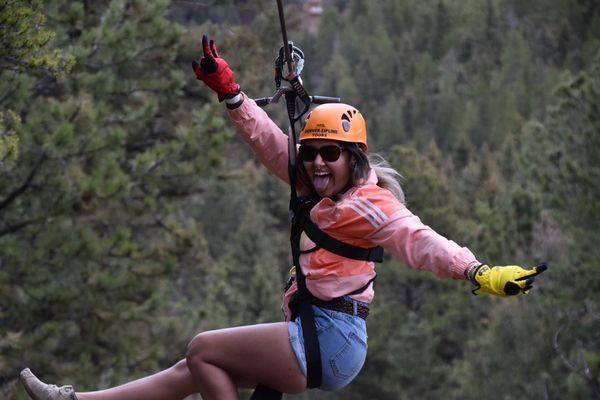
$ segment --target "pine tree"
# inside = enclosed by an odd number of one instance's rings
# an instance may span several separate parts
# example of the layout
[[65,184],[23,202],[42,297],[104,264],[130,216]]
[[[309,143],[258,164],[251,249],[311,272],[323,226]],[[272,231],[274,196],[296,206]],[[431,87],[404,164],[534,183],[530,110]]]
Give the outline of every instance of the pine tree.
[[[55,2],[46,10],[57,24],[55,43],[70,49],[77,62],[63,77],[41,78],[17,75],[10,83],[10,106],[23,120],[12,128],[19,138],[19,153],[10,169],[3,166],[0,181],[0,298],[3,322],[0,331],[3,371],[2,390],[11,397],[20,367],[27,364],[49,380],[69,380],[83,389],[116,384],[139,374],[157,371],[160,360],[171,362],[182,355],[182,348],[157,339],[166,337],[173,322],[162,318],[166,311],[168,287],[164,278],[174,277],[181,266],[197,266],[205,250],[195,221],[185,212],[204,189],[201,178],[220,163],[231,130],[225,127],[220,105],[210,103],[198,108],[181,90],[187,82],[175,64],[184,30],[166,19],[167,3],[163,1],[110,2],[110,4]],[[40,46],[36,45],[27,50],[35,55]],[[26,52],[21,58],[28,61],[30,53]]]
[[537,162],[526,170],[545,195],[542,200],[567,237],[559,245],[567,249],[567,259],[558,259],[551,287],[560,288],[561,296],[555,299],[557,319],[549,325],[552,329],[554,350],[566,371],[566,389],[551,385],[554,391],[566,390],[572,398],[580,398],[600,396],[600,383],[598,364],[600,338],[594,326],[598,325],[593,313],[598,306],[598,293],[600,282],[595,271],[599,254],[596,239],[600,218],[600,209],[597,201],[600,191],[597,177],[600,172],[596,148],[600,145],[600,113],[597,106],[600,101],[599,79],[600,67],[600,52],[580,74],[565,73],[563,78],[555,93],[554,100],[541,124],[532,124],[525,151],[524,157],[531,157]]

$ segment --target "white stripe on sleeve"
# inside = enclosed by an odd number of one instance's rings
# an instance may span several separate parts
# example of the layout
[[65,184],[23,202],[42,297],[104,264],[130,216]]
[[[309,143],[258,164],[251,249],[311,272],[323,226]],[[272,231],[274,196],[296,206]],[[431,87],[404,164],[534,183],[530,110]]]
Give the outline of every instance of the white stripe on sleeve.
[[388,221],[388,217],[381,209],[366,198],[364,197],[358,197],[357,200],[358,201],[362,203],[379,216],[382,220],[382,222]]
[[378,207],[367,199],[363,197],[357,197],[352,199],[352,201],[349,206],[353,210],[368,221],[374,228],[378,228],[385,222],[390,218]]
[[365,212],[359,208],[354,204],[350,204],[350,208],[356,212],[358,214],[367,220],[373,227],[377,228],[379,225],[379,223],[373,219],[372,215],[369,214]]

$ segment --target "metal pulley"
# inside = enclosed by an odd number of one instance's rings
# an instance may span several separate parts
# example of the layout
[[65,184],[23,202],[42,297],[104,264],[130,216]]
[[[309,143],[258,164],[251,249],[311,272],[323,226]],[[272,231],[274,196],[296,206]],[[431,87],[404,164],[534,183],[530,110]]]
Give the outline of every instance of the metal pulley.
[[[292,41],[288,41],[288,51],[285,51],[285,46],[282,45],[279,50],[278,56],[275,60],[275,79],[276,89],[281,88],[281,81],[284,80],[291,83],[296,78],[300,79],[300,84],[302,82],[300,77],[304,66],[304,58],[305,60],[304,52],[299,47],[295,46]],[[288,65],[288,72],[286,75],[283,71],[284,65]]]

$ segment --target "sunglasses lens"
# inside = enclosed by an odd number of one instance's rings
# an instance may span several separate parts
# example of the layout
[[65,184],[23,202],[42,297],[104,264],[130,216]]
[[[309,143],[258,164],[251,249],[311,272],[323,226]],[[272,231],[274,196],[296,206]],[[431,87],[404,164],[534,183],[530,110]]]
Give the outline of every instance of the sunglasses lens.
[[331,145],[329,146],[325,146],[320,148],[319,151],[321,155],[324,160],[329,162],[333,162],[339,159],[341,152],[341,148],[337,146]]
[[298,155],[298,159],[301,161],[310,162],[315,160],[317,154],[320,154],[324,161],[330,162],[334,162],[338,160],[341,154],[342,150],[339,146],[331,145],[324,146],[318,149],[307,145],[301,145],[299,149]]
[[303,145],[299,148],[298,156],[299,160],[309,162],[309,161],[313,161],[318,153],[318,149],[309,146]]

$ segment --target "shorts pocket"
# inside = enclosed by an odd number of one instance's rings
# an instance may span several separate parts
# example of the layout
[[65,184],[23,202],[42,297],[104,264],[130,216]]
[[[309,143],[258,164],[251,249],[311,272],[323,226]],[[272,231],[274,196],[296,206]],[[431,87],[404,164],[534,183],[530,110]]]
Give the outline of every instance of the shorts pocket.
[[357,375],[365,362],[367,346],[363,340],[353,332],[351,332],[341,349],[334,355],[329,360],[334,375],[339,378],[346,379],[352,379]]
[[330,318],[322,317],[324,316],[315,315],[315,323],[317,334],[318,335],[319,335],[324,332],[331,328],[333,326],[333,322]]

